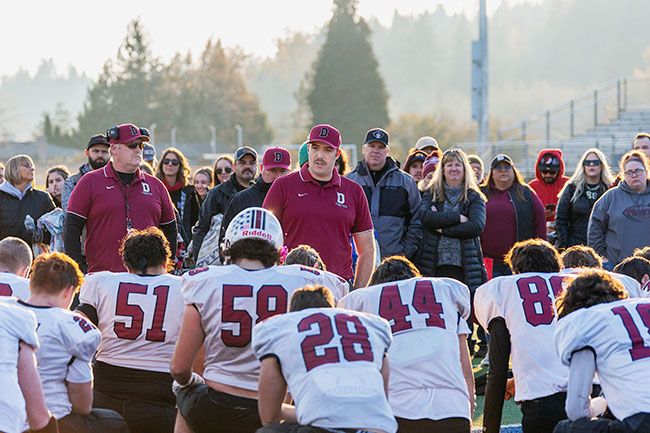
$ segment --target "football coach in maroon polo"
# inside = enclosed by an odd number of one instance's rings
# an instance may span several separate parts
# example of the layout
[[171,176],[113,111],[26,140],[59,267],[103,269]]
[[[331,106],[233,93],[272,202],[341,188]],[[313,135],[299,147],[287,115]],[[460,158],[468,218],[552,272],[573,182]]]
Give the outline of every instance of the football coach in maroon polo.
[[353,287],[365,287],[373,270],[375,255],[372,220],[365,195],[360,185],[346,178],[340,176],[334,167],[336,159],[340,154],[341,137],[337,129],[327,123],[312,127],[308,141],[308,162],[300,170],[277,179],[271,187],[262,206],[272,211],[281,222],[285,235],[285,244],[290,250],[301,244],[309,245],[318,251],[328,270],[337,274],[349,281],[353,279],[350,237],[354,239],[359,254]]
[[118,272],[126,270],[119,254],[120,243],[129,230],[134,229],[142,230],[152,226],[158,227],[163,231],[173,250],[177,248],[177,229],[174,208],[167,190],[160,180],[139,170],[139,167],[143,160],[143,143],[149,141],[147,131],[132,124],[113,125],[106,134],[109,141],[111,161],[102,168],[92,171],[83,176],[71,194],[66,214],[64,229],[64,244],[66,253],[86,269],[81,252],[81,233],[85,225],[87,233],[85,247],[88,272],[109,271]]

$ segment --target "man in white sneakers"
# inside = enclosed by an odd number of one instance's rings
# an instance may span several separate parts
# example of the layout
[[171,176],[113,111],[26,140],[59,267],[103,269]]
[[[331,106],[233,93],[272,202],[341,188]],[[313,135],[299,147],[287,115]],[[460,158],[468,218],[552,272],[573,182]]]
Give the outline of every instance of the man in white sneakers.
[[[253,329],[253,349],[262,364],[259,381],[259,411],[264,427],[257,433],[299,433],[362,432],[393,433],[397,431],[397,426],[386,397],[390,370],[387,354],[392,339],[389,323],[377,316],[334,307],[330,290],[321,286],[306,286],[292,294],[290,313],[267,319]],[[295,403],[295,413],[283,407],[287,387]]]
[[24,240],[14,237],[7,237],[0,241],[0,296],[13,296],[25,301],[30,297],[29,286],[29,281],[26,277],[31,266],[32,260],[32,252],[30,247]]

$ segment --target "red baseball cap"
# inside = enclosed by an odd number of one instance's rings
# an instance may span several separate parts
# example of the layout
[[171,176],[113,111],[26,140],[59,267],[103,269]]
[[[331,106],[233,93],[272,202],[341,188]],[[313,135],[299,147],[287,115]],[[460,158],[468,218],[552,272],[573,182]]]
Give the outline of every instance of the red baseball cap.
[[279,146],[275,146],[267,149],[264,153],[263,158],[262,165],[265,169],[280,168],[286,169],[290,169],[291,163],[291,156],[289,152],[285,149]]
[[150,138],[148,134],[148,131],[133,124],[119,124],[121,125],[116,125],[107,130],[106,135],[110,144],[123,144],[130,143],[139,139],[140,139],[144,142],[149,142]]
[[316,142],[325,144],[330,146],[333,148],[338,149],[341,144],[341,139],[340,132],[336,128],[331,125],[327,124],[318,124],[313,127],[310,132],[308,141],[309,143]]

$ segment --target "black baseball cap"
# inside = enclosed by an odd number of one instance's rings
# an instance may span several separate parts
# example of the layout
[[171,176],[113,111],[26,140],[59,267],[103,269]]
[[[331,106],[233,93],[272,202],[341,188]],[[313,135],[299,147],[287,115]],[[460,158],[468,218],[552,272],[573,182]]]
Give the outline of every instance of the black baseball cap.
[[389,135],[384,129],[378,128],[373,128],[368,131],[365,138],[364,145],[373,142],[379,142],[385,145],[385,146],[389,146]]
[[105,135],[101,134],[96,134],[91,137],[87,145],[86,149],[90,149],[92,146],[97,145],[99,144],[108,146],[110,145]]
[[243,147],[238,148],[235,153],[235,160],[238,161],[244,157],[245,155],[249,155],[253,156],[256,161],[258,158],[257,152],[252,148],[248,146],[241,146]]
[[491,169],[494,169],[499,163],[504,162],[510,165],[510,166],[514,166],[512,159],[507,155],[505,154],[498,154],[492,159],[491,164]]

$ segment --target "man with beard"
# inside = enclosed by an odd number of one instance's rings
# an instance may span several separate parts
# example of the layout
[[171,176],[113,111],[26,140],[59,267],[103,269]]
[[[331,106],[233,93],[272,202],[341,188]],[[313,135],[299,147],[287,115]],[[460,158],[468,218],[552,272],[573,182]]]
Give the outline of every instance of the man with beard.
[[86,163],[79,167],[79,172],[69,177],[65,181],[61,198],[61,205],[63,210],[66,211],[71,193],[82,176],[91,171],[105,166],[109,159],[109,142],[103,134],[98,134],[91,137],[88,143],[87,148],[84,152],[88,160]]
[[237,149],[235,153],[235,158],[234,175],[227,181],[210,190],[201,207],[199,219],[194,228],[193,240],[193,250],[194,258],[198,259],[199,252],[206,236],[212,225],[212,218],[216,215],[221,214],[225,214],[228,204],[235,194],[250,187],[257,173],[257,162],[258,156],[256,151],[252,148],[248,146],[244,146]]

